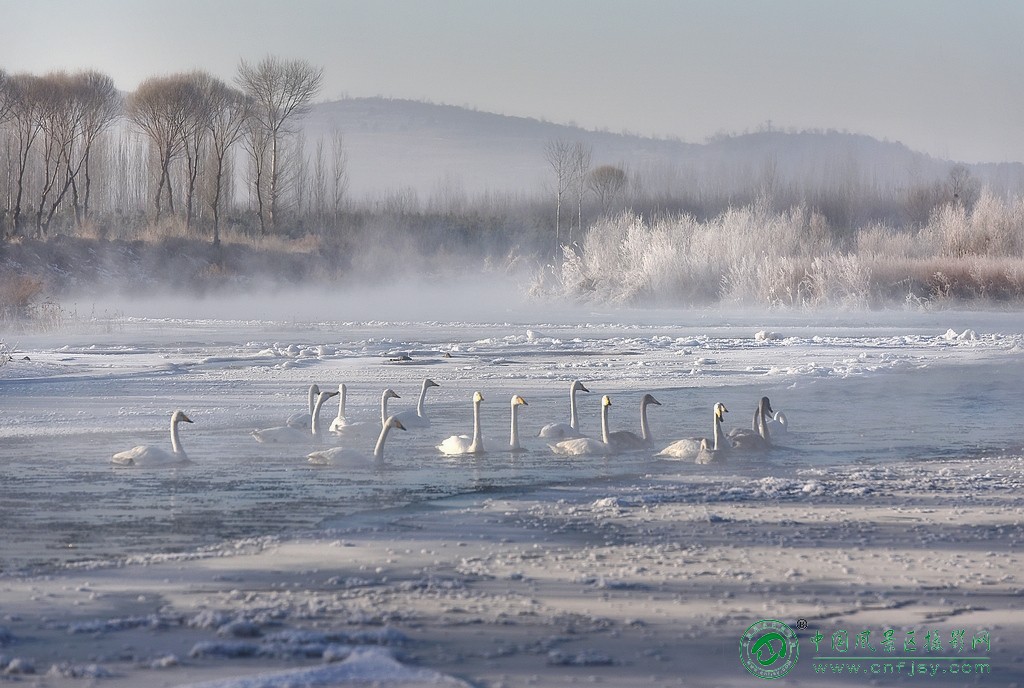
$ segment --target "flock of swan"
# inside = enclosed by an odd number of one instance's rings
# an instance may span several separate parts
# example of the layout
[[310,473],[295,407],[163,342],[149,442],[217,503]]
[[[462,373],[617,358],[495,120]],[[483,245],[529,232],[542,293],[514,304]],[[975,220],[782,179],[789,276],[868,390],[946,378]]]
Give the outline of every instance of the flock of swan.
[[[251,435],[260,443],[299,444],[320,443],[329,436],[337,446],[315,450],[306,455],[310,464],[351,464],[383,461],[385,443],[391,430],[429,429],[430,421],[424,410],[428,389],[440,386],[430,379],[423,379],[416,408],[393,414],[388,414],[388,401],[400,396],[390,388],[383,391],[380,401],[380,422],[348,420],[346,413],[347,387],[341,383],[336,391],[323,391],[314,383],[307,391],[308,410],[288,416],[283,425],[254,430]],[[773,447],[772,436],[785,434],[789,429],[785,413],[774,411],[768,397],[762,397],[757,404],[750,428],[735,428],[727,433],[722,429],[723,417],[729,411],[722,402],[714,404],[711,436],[678,439],[654,454],[658,457],[707,464],[724,462],[733,453],[762,452]],[[543,426],[538,433],[554,454],[573,456],[599,455],[652,449],[654,445],[647,418],[648,405],[661,405],[652,394],[644,394],[640,405],[640,434],[622,430],[609,431],[610,396],[604,395],[601,401],[601,439],[585,436],[580,430],[576,394],[590,390],[578,379],[569,386],[570,412],[569,423],[551,423]],[[193,422],[182,410],[175,410],[171,416],[171,449],[144,444],[113,455],[112,462],[121,465],[160,465],[186,462],[188,458],[180,443],[178,424]],[[480,391],[473,393],[473,434],[451,435],[436,446],[438,452],[450,456],[483,454],[484,446],[479,407],[485,399]],[[511,421],[508,451],[523,451],[519,436],[518,411],[527,401],[516,393],[511,398]],[[321,425],[320,416],[323,405],[334,396],[339,397],[337,414],[325,433]],[[376,440],[371,453],[364,450],[375,436]]]

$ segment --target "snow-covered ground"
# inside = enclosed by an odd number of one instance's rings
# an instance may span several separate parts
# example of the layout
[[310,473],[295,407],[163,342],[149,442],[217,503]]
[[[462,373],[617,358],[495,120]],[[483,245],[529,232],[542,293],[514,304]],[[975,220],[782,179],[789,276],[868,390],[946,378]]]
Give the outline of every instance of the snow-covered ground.
[[[795,674],[807,685],[833,685],[838,679],[814,674],[812,631],[890,629],[991,631],[992,676],[971,678],[979,685],[1007,685],[1024,678],[1020,592],[1022,485],[1024,318],[1008,313],[727,314],[715,312],[544,312],[496,307],[464,317],[418,320],[405,310],[381,308],[379,320],[353,306],[327,320],[309,317],[301,300],[256,316],[226,304],[143,305],[109,320],[77,322],[54,332],[18,334],[16,355],[0,372],[0,672],[50,686],[334,686],[372,679],[384,685],[750,685],[754,680],[735,659],[740,634],[759,618],[808,621]],[[261,445],[249,434],[303,410],[309,383],[331,390],[346,382],[348,417],[374,421],[386,386],[399,393],[389,410],[413,408],[424,376],[438,383],[425,402],[431,426],[390,433],[383,465],[316,466],[304,458],[315,445]],[[727,404],[726,427],[746,427],[762,394],[787,415],[792,429],[770,453],[710,467],[656,459],[653,452],[683,436],[710,435],[714,402]],[[578,396],[583,432],[598,437],[601,395],[611,396],[611,427],[638,431],[639,398],[649,391],[663,404],[649,408],[654,450],[606,457],[556,457],[535,434],[544,423],[568,420],[568,388],[577,378],[591,390]],[[174,468],[113,467],[112,454],[143,442],[168,446],[172,410],[183,409],[195,423],[179,428],[190,462]],[[472,430],[472,393],[481,390],[485,456],[445,457],[434,447],[447,436]],[[524,453],[507,452],[511,395],[526,397],[519,420]],[[326,426],[338,411],[335,396],[321,414]],[[963,685],[940,672],[929,685]],[[369,454],[374,438],[357,442]]]

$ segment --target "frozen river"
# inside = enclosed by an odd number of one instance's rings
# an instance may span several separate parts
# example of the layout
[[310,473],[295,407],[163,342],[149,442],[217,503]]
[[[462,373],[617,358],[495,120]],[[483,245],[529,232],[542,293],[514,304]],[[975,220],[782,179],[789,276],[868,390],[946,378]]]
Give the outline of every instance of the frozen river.
[[[5,574],[185,555],[201,549],[225,551],[266,538],[317,530],[353,514],[455,494],[682,473],[682,477],[719,472],[806,482],[834,467],[903,465],[953,457],[967,459],[965,471],[983,476],[986,457],[1019,453],[1024,434],[1016,420],[1024,416],[1024,321],[1018,314],[934,313],[760,316],[681,312],[605,313],[551,319],[518,314],[468,320],[236,320],[220,317],[118,317],[5,340],[19,351],[0,371],[0,566]],[[382,467],[309,466],[305,457],[314,446],[263,445],[249,435],[253,429],[277,425],[305,405],[305,389],[313,382],[328,390],[346,382],[348,416],[373,420],[384,387],[400,393],[390,410],[413,408],[424,376],[440,384],[426,398],[432,427],[391,433]],[[770,454],[716,468],[655,459],[654,451],[681,437],[710,434],[713,403],[727,404],[726,427],[748,427],[757,399],[766,394],[794,428]],[[611,395],[611,428],[637,430],[640,396],[651,392],[663,405],[649,409],[655,450],[607,457],[558,457],[535,434],[544,423],[568,420],[568,387],[577,378],[592,391],[578,396],[584,433],[600,436],[600,396]],[[113,467],[110,455],[140,443],[168,445],[167,420],[174,409],[183,409],[195,423],[181,426],[181,440],[192,462],[170,469]],[[472,431],[472,393],[483,392],[482,419],[487,454],[478,458],[442,456],[435,446],[448,435]],[[524,454],[508,453],[509,399],[521,393],[529,403],[520,416]],[[321,413],[326,427],[338,409],[334,398]],[[727,499],[695,489],[694,499]],[[868,480],[849,489],[872,489]]]

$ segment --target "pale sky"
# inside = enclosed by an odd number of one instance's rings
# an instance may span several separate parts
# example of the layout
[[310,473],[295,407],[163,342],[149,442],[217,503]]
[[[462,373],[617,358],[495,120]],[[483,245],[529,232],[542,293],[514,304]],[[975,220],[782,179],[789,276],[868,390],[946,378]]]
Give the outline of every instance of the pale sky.
[[325,69],[324,101],[347,96],[383,96],[424,100],[583,126],[702,142],[711,135],[757,129],[769,120],[778,128],[831,128],[896,140],[935,156],[970,162],[1024,161],[1024,3],[1019,0],[621,0],[0,0],[0,66],[9,72],[92,69],[107,73],[127,92],[148,76],[201,68],[230,82],[240,59],[255,61],[266,55],[305,59]]

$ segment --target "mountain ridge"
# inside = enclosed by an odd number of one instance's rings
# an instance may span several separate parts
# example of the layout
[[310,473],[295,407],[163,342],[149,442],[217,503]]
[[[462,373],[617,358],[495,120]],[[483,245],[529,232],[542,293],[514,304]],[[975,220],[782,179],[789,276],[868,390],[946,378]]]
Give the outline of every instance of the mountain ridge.
[[[427,196],[442,189],[470,194],[485,192],[536,193],[549,186],[552,173],[544,157],[544,144],[555,139],[583,142],[593,148],[592,165],[613,164],[651,180],[664,175],[663,184],[679,178],[702,184],[751,184],[761,175],[775,182],[800,185],[849,182],[902,188],[944,180],[956,163],[913,150],[902,143],[861,134],[830,130],[783,131],[767,129],[739,134],[719,135],[700,143],[589,129],[532,118],[487,112],[465,107],[394,98],[370,97],[321,102],[312,107],[303,125],[308,148],[341,132],[348,161],[350,191],[356,195],[379,194],[408,189]],[[1024,187],[1024,163],[977,163],[964,165],[981,182],[1004,194]]]

